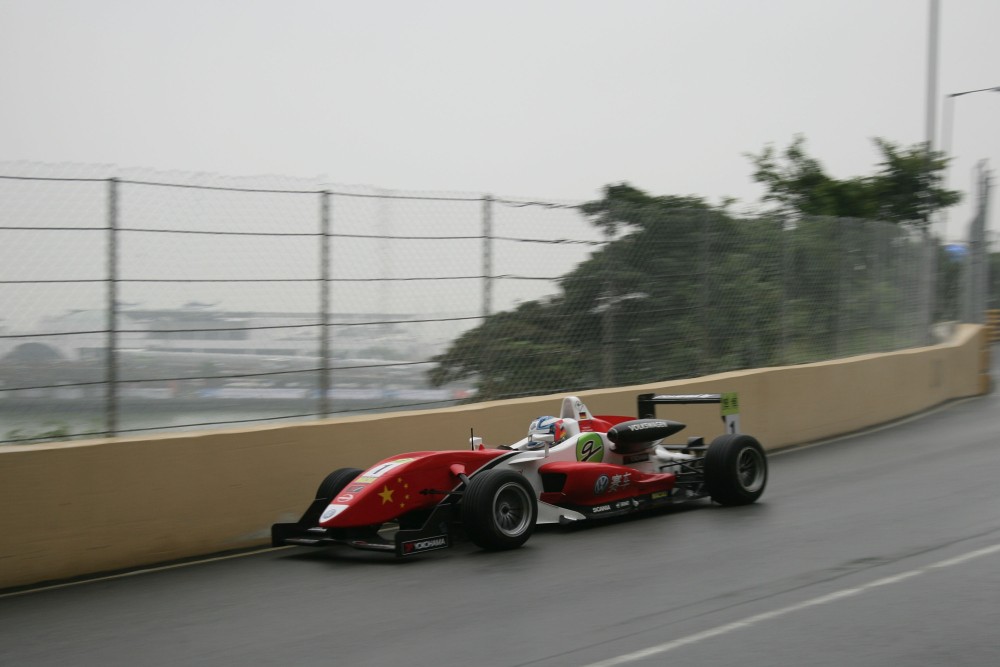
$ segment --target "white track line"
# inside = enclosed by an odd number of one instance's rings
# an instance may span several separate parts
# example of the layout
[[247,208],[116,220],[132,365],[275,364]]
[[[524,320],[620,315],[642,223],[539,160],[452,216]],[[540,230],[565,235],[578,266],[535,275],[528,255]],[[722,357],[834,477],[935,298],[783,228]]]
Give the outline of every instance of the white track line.
[[762,622],[778,618],[805,609],[824,605],[867,592],[873,589],[897,583],[908,579],[926,574],[933,570],[942,569],[965,563],[974,559],[1000,552],[1000,544],[993,545],[898,574],[882,578],[857,587],[844,589],[781,608],[751,616],[735,622],[719,626],[644,649],[602,661],[588,664],[583,667],[610,667],[634,662],[662,654],[678,648],[735,631],[751,627]]

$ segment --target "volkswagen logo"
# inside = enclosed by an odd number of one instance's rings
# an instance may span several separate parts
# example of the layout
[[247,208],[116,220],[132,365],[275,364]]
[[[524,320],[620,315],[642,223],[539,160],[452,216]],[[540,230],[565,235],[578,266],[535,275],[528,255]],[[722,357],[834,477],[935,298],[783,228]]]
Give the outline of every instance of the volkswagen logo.
[[602,474],[597,479],[594,485],[594,495],[600,495],[606,492],[610,485],[610,479],[607,474]]

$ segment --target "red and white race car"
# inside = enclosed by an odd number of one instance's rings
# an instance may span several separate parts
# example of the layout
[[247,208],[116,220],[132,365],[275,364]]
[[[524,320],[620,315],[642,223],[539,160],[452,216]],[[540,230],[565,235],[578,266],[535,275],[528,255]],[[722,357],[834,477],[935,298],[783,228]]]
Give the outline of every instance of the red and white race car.
[[766,486],[768,470],[765,451],[753,436],[737,433],[738,419],[724,417],[729,430],[706,446],[702,437],[688,438],[687,444],[665,445],[660,441],[686,427],[683,423],[655,418],[655,407],[662,404],[735,403],[734,394],[642,395],[638,397],[638,417],[592,415],[580,399],[571,395],[563,399],[559,417],[540,417],[532,422],[527,437],[513,444],[489,450],[473,437],[471,450],[423,451],[394,455],[366,470],[341,468],[329,474],[318,487],[316,498],[297,523],[280,523],[272,525],[272,544],[319,546],[338,544],[407,556],[450,546],[454,537],[463,534],[483,549],[496,550],[516,548],[526,543],[537,524],[564,524],[602,519],[708,498],[722,505],[741,505],[756,502]]

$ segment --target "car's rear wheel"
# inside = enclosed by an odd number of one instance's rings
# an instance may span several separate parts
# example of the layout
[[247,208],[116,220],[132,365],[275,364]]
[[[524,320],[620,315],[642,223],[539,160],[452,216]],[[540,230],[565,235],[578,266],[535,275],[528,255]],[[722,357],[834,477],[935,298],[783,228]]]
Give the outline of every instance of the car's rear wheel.
[[342,468],[334,471],[327,475],[318,488],[316,496],[317,499],[323,499],[330,502],[352,481],[363,471],[355,468]]
[[751,436],[743,434],[727,434],[717,438],[710,444],[704,459],[705,484],[709,494],[715,502],[725,505],[743,505],[755,502],[762,494],[767,483],[768,470],[766,454],[757,440]]
[[533,488],[520,473],[508,470],[487,470],[473,477],[464,493],[461,512],[463,525],[467,535],[479,547],[489,550],[501,550],[517,548],[523,545],[533,532],[537,518],[537,502]]

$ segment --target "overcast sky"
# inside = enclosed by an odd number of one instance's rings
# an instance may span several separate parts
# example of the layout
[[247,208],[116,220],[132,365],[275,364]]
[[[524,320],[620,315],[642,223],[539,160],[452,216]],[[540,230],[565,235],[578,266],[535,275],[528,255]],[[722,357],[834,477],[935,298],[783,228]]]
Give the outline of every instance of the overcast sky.
[[[607,183],[626,181],[656,194],[698,194],[713,202],[737,196],[743,208],[755,206],[761,194],[746,155],[772,143],[784,148],[800,132],[831,175],[841,178],[873,173],[877,159],[873,136],[909,145],[925,139],[929,0],[504,0],[346,1],[328,0],[0,0],[0,160],[90,163],[236,175],[276,174],[397,189],[484,193],[566,200],[592,200]],[[1000,3],[996,0],[941,0],[940,94],[1000,85]],[[987,92],[956,99],[951,186],[969,191],[973,164],[982,157],[1000,166],[1000,93]],[[948,237],[962,236],[971,210],[967,203],[953,212]]]

